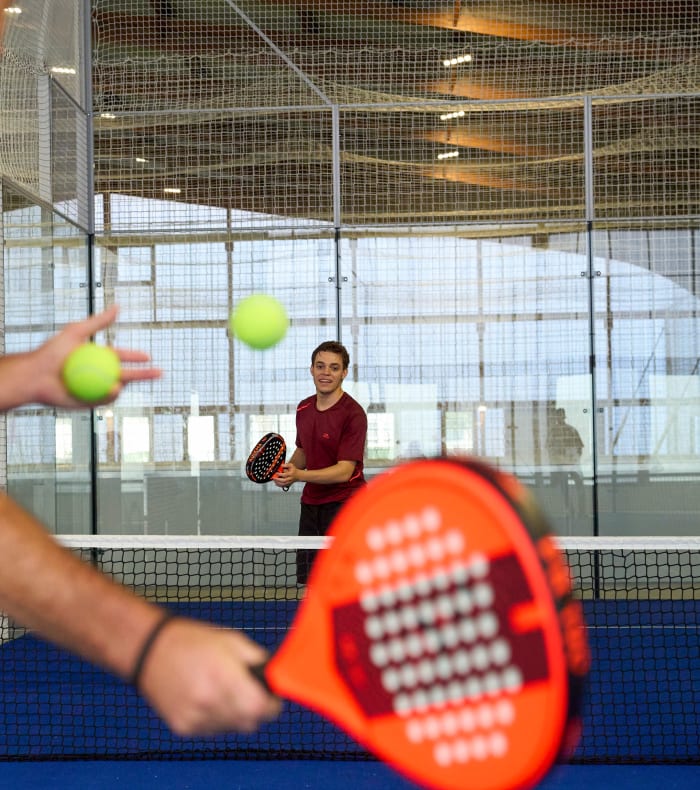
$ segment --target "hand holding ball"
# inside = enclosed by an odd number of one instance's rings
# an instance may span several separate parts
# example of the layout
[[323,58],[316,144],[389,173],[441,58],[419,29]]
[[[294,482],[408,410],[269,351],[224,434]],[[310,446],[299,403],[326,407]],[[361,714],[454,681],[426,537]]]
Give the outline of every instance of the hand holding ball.
[[254,349],[263,350],[272,347],[283,339],[288,327],[288,320],[286,312],[281,303],[272,296],[261,294],[255,294],[242,300],[231,315],[229,323],[231,331],[238,339]]
[[72,396],[86,403],[95,403],[103,400],[107,397],[119,380],[121,375],[120,359],[114,350],[105,346],[99,346],[93,343],[85,343],[77,348],[69,355],[64,364],[62,374],[64,384]]

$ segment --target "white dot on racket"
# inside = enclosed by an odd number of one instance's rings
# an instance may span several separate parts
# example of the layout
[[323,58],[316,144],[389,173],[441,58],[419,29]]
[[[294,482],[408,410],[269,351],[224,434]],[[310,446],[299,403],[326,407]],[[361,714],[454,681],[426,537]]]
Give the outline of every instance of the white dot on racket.
[[476,719],[473,711],[471,707],[467,707],[460,711],[459,716],[460,726],[464,732],[470,732],[476,727]]
[[421,689],[417,689],[411,696],[412,704],[414,709],[418,711],[425,710],[429,704],[429,700],[427,695],[425,691]]
[[376,616],[371,616],[366,618],[364,626],[366,635],[372,640],[380,639],[383,635],[383,627],[381,618]]
[[380,589],[378,594],[379,600],[382,606],[388,608],[394,607],[396,604],[396,594],[395,590],[390,587],[385,586]]
[[415,607],[408,605],[402,607],[400,614],[400,618],[403,628],[407,630],[412,630],[418,626],[419,618]]
[[453,744],[452,751],[455,761],[460,764],[464,764],[470,761],[470,752],[469,745],[466,740],[461,738],[459,739]]
[[473,601],[471,593],[464,589],[459,589],[455,591],[454,596],[455,610],[461,614],[469,613],[473,607]]
[[465,682],[463,687],[464,689],[464,696],[469,699],[475,699],[481,696],[483,692],[481,683],[477,677],[470,677]]
[[426,659],[421,661],[420,661],[417,668],[418,676],[423,683],[427,685],[433,682],[435,678],[435,671],[433,662]]
[[442,560],[445,554],[445,548],[442,541],[439,537],[435,537],[428,540],[425,547],[427,557],[434,562],[438,562]]
[[372,563],[372,568],[376,577],[380,579],[385,579],[390,575],[391,571],[389,561],[385,555],[380,555],[375,557]]
[[384,614],[383,623],[384,629],[387,634],[396,634],[401,630],[402,624],[398,613],[394,610],[389,610]]
[[412,700],[410,696],[404,693],[400,693],[393,697],[393,707],[398,716],[408,716],[412,711]]
[[476,640],[477,636],[477,630],[474,622],[471,618],[460,622],[458,627],[462,640],[468,644]]
[[476,712],[476,716],[478,724],[482,729],[492,729],[494,722],[494,713],[490,704],[484,704],[479,706]]
[[449,575],[443,571],[437,571],[433,576],[433,580],[432,582],[435,589],[439,591],[445,591],[451,586],[452,582],[450,575]]
[[363,561],[356,563],[354,571],[356,581],[361,585],[367,585],[371,583],[373,579],[372,569],[369,563]]
[[457,716],[454,712],[449,711],[444,713],[441,719],[441,728],[445,735],[450,736],[454,736],[459,730],[459,722]]
[[417,597],[426,597],[430,595],[432,590],[431,582],[429,578],[423,574],[419,574],[414,580],[414,591]]
[[389,655],[392,661],[398,663],[402,663],[406,657],[406,650],[404,645],[404,641],[400,638],[394,638],[389,641],[388,646]]
[[489,653],[486,647],[482,645],[478,645],[471,651],[471,660],[475,668],[482,671],[488,667],[490,663]]
[[486,739],[482,736],[478,735],[471,740],[471,752],[474,758],[479,761],[485,760],[489,756],[489,751]]
[[360,600],[360,605],[363,610],[368,613],[374,612],[378,609],[379,605],[379,601],[377,597],[374,593],[369,592],[361,595]]
[[399,574],[405,573],[409,566],[409,561],[404,551],[398,550],[393,551],[389,557],[389,563],[391,568],[394,573]]
[[413,566],[418,567],[424,566],[427,560],[426,553],[421,544],[412,544],[407,551],[408,560]]
[[378,642],[371,645],[369,651],[370,659],[374,666],[380,668],[387,665],[389,658],[388,652],[385,643]]
[[433,750],[434,761],[439,765],[443,767],[447,767],[451,765],[453,760],[452,753],[452,748],[446,743],[438,743]]
[[504,671],[502,677],[503,688],[510,692],[517,692],[522,687],[523,679],[520,670],[511,666]]
[[441,627],[440,634],[443,645],[448,648],[453,648],[460,642],[459,629],[454,623],[448,622]]
[[411,719],[406,725],[406,734],[409,741],[413,743],[419,743],[423,741],[423,729],[422,722],[416,719]]
[[445,619],[449,619],[453,617],[454,611],[453,596],[449,595],[441,595],[436,602],[436,608],[439,616]]
[[435,685],[430,688],[428,693],[430,704],[435,707],[442,707],[446,703],[447,699],[446,689],[440,685]]
[[390,668],[382,673],[381,678],[383,688],[388,692],[392,694],[398,690],[401,686],[401,679],[399,674],[394,668]]
[[490,751],[493,756],[499,758],[504,756],[508,751],[508,741],[504,734],[500,732],[495,732],[489,736],[489,741]]
[[403,541],[404,537],[404,532],[399,523],[395,521],[391,521],[386,525],[384,533],[387,543],[397,545]]
[[492,697],[501,693],[502,691],[501,679],[497,672],[489,672],[484,675],[483,682],[484,693]]
[[461,554],[465,547],[465,542],[463,534],[459,531],[455,529],[450,529],[444,539],[446,551],[451,554]]
[[468,651],[460,648],[453,656],[452,661],[455,674],[460,675],[466,675],[471,669],[471,662]]
[[491,639],[498,633],[499,627],[498,618],[491,612],[485,612],[478,617],[477,626],[479,632],[482,638],[487,639]]
[[413,665],[409,664],[404,664],[400,670],[400,674],[402,685],[407,688],[414,688],[418,683],[418,679],[416,671]]
[[429,600],[422,600],[418,606],[418,612],[421,623],[426,624],[431,624],[435,622],[436,618],[436,610],[434,604]]
[[462,685],[458,680],[453,680],[448,683],[446,690],[446,693],[448,700],[454,703],[458,703],[462,699],[463,695],[462,690]]
[[450,655],[442,654],[435,660],[435,672],[438,677],[442,679],[449,679],[453,675],[452,666],[452,662],[449,656]]
[[366,542],[369,548],[375,551],[380,551],[384,549],[384,540],[383,531],[377,527],[368,528],[366,535]]
[[470,574],[475,578],[482,578],[488,575],[490,567],[490,564],[487,556],[480,552],[476,552],[470,556],[469,569]]
[[402,528],[404,536],[409,539],[415,539],[420,535],[421,529],[419,518],[414,515],[408,515],[403,519]]
[[474,585],[472,588],[472,595],[476,605],[481,608],[488,608],[493,604],[494,598],[494,591],[492,586],[486,582],[482,582]]
[[510,645],[506,639],[500,638],[493,641],[490,648],[491,657],[492,663],[498,666],[504,666],[511,658],[512,653]]
[[509,725],[514,721],[515,713],[513,705],[508,700],[501,700],[496,703],[495,711],[497,720],[501,725]]
[[439,719],[435,716],[427,716],[424,722],[424,731],[427,738],[431,740],[435,740],[440,736],[441,730]]
[[440,511],[434,507],[425,507],[421,514],[421,520],[425,529],[429,531],[435,531],[442,525],[442,519]]
[[451,579],[453,584],[457,587],[462,587],[467,584],[469,577],[469,573],[467,567],[460,563],[455,562],[451,569]]
[[419,635],[414,633],[408,636],[405,641],[405,650],[406,654],[413,658],[417,658],[423,655],[423,644]]
[[424,632],[424,643],[426,651],[430,653],[435,654],[439,652],[441,647],[441,644],[438,632],[433,629],[429,629]]

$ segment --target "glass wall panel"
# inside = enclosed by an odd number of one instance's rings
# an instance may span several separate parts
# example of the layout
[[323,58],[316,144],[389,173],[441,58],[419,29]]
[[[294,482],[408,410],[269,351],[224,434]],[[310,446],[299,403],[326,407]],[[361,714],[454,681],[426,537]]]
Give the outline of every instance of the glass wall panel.
[[696,252],[700,238],[697,223],[657,224],[650,226],[629,225],[597,229],[594,234],[594,300],[596,319],[596,378],[600,523],[600,532],[607,535],[650,534],[697,534],[700,505],[697,482],[700,447],[700,389],[699,385],[700,349]]
[[376,472],[401,458],[469,453],[515,473],[533,486],[560,534],[591,534],[593,530],[592,490],[594,466],[587,259],[585,233],[574,226],[563,232],[560,225],[556,232],[525,236],[520,229],[492,228],[491,235],[469,236],[468,231],[398,236],[356,236],[343,240],[342,336],[351,351],[353,392],[369,411],[368,466]]
[[[297,403],[313,391],[309,369],[312,350],[323,340],[336,338],[337,291],[335,285],[336,262],[332,238],[297,239],[290,233],[272,237],[259,231],[231,236],[207,225],[211,214],[202,211],[202,222],[180,240],[158,234],[114,237],[99,242],[95,252],[96,277],[104,282],[104,300],[121,306],[120,319],[110,338],[115,345],[145,349],[165,374],[160,380],[128,388],[116,403],[98,411],[98,502],[98,531],[115,533],[204,534],[295,533],[299,499],[270,486],[256,486],[244,476],[245,459],[262,434],[272,430],[281,432],[291,448],[295,440],[294,416]],[[284,304],[290,319],[289,333],[279,345],[265,352],[251,350],[229,334],[228,319],[238,301],[257,291],[272,294]],[[125,200],[111,203],[111,223],[118,226],[133,207]],[[159,205],[150,205],[157,229]],[[197,207],[187,207],[194,224]],[[167,217],[170,207],[164,201],[160,206]]]
[[[35,348],[66,323],[84,317],[88,310],[88,248],[86,236],[65,219],[8,184],[3,182],[2,202],[4,303],[4,353],[15,353]],[[39,404],[29,404],[2,417],[7,433],[6,476],[8,493],[37,515],[52,532],[84,533],[91,531],[91,418],[88,412],[59,412]]]

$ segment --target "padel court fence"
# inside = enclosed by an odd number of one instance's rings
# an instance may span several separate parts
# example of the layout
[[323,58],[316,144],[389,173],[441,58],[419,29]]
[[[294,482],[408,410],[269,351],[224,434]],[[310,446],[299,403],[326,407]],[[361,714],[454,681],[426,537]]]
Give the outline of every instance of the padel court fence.
[[[593,662],[585,706],[583,736],[571,761],[594,763],[700,763],[700,539],[576,539],[562,539],[586,616]],[[158,759],[374,759],[326,719],[288,702],[281,717],[252,735],[190,739],[173,736],[131,687],[21,629],[4,618],[0,648],[0,760],[101,758]],[[296,584],[296,551],[322,545],[317,539],[220,537],[212,538],[81,536],[60,539],[83,558],[145,596],[181,613],[243,631],[272,651],[282,642],[305,590]]]

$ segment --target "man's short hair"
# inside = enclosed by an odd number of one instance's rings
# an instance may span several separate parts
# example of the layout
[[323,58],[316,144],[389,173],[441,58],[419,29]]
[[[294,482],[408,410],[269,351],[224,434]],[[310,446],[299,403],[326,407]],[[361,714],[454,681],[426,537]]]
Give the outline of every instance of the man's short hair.
[[314,364],[318,354],[322,352],[327,352],[337,354],[342,358],[343,370],[347,370],[349,367],[349,354],[344,345],[336,341],[324,341],[312,352],[311,359],[312,366]]

